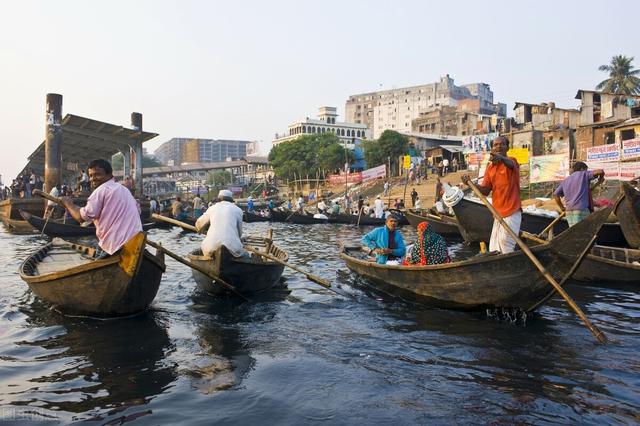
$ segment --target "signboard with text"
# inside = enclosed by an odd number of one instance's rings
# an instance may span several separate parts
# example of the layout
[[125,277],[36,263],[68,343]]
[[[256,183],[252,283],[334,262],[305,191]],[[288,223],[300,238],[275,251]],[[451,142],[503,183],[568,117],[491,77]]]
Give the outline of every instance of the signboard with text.
[[403,159],[403,168],[406,169],[410,169],[411,165],[411,158],[409,155],[405,155]]
[[624,160],[629,159],[636,158],[640,157],[640,138],[635,138],[637,139],[626,140],[622,142],[622,159]]
[[606,145],[598,146],[587,148],[587,155],[586,162],[605,162],[620,161],[620,150],[618,144],[610,144]]
[[350,184],[360,183],[362,180],[362,173],[358,172],[356,173],[350,173],[346,176],[344,173],[338,174],[332,174],[327,176],[326,179],[332,185],[337,185],[342,184],[344,185],[345,183]]
[[379,178],[384,178],[386,175],[386,167],[385,165],[381,165],[376,167],[365,170],[362,173],[362,181],[366,181]]

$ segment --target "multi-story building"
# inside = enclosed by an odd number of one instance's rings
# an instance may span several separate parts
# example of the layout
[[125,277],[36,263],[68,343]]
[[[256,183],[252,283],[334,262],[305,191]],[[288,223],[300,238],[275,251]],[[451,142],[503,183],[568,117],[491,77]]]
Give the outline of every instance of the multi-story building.
[[345,111],[346,121],[365,125],[372,130],[372,135],[375,139],[380,136],[384,130],[411,131],[413,120],[419,117],[420,113],[434,107],[443,106],[456,107],[460,101],[468,99],[477,100],[476,110],[479,114],[506,116],[506,104],[493,102],[493,93],[487,83],[478,83],[456,86],[453,79],[446,75],[437,82],[424,85],[359,94],[350,96],[346,102]]
[[166,165],[179,165],[187,163],[206,163],[227,161],[228,159],[235,160],[241,159],[247,157],[247,146],[256,143],[251,141],[202,139],[192,138],[174,138],[164,143],[154,151],[154,155],[160,162]]
[[298,138],[299,136],[320,133],[330,132],[336,135],[349,148],[353,148],[353,142],[357,139],[369,139],[371,135],[369,130],[366,125],[356,123],[340,122],[336,121],[337,116],[336,107],[319,107],[318,119],[311,119],[307,116],[305,119],[296,121],[288,126],[288,132],[285,134],[276,134],[273,143],[274,146],[280,143]]
[[492,126],[492,116],[479,114],[476,112],[460,111],[459,107],[444,106],[440,107],[435,107],[420,113],[420,116],[412,121],[412,132],[426,134],[456,136],[464,136],[488,133],[494,131],[496,126]]

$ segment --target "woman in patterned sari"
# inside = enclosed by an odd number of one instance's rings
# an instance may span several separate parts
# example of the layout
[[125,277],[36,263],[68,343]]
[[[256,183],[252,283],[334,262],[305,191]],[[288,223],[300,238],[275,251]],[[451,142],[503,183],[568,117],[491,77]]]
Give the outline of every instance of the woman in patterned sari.
[[443,237],[433,231],[432,226],[426,221],[420,223],[417,228],[418,232],[418,239],[414,244],[407,259],[402,263],[405,265],[429,265],[446,263],[450,262],[447,247]]

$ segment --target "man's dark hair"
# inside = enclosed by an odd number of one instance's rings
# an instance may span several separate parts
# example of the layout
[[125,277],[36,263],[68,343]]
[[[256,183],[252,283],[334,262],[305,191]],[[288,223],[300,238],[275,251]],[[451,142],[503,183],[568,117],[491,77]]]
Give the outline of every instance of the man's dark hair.
[[588,167],[585,163],[581,161],[578,161],[573,164],[572,169],[574,171],[583,171],[588,169]]
[[103,159],[97,159],[91,161],[88,166],[87,169],[91,169],[98,168],[103,169],[106,174],[110,175],[113,171],[110,163],[107,161]]

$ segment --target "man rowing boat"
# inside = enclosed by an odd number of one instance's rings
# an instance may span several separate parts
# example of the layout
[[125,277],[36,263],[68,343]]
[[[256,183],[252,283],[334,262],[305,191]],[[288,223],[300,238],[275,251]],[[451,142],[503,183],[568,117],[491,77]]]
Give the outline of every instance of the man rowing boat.
[[235,257],[239,257],[246,254],[241,239],[243,214],[242,210],[233,203],[233,195],[231,191],[227,190],[221,190],[218,195],[219,202],[208,208],[206,212],[196,221],[195,226],[198,232],[210,223],[209,229],[205,238],[200,245],[204,256],[212,256],[216,250],[223,246]]
[[142,231],[139,206],[129,190],[114,180],[110,163],[102,159],[97,159],[88,164],[88,173],[91,187],[93,191],[89,197],[85,206],[81,207],[75,205],[70,197],[62,197],[62,202],[74,219],[81,223],[89,221],[94,223],[98,240],[99,250],[96,254],[96,258],[103,258],[115,253],[134,236]]

